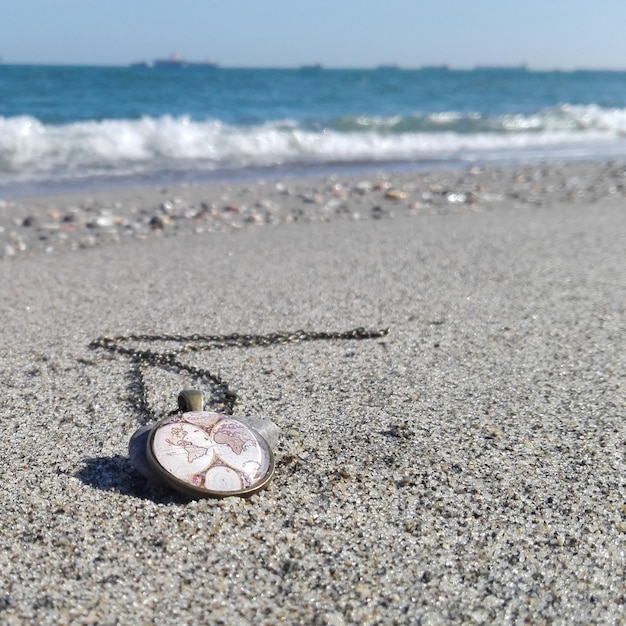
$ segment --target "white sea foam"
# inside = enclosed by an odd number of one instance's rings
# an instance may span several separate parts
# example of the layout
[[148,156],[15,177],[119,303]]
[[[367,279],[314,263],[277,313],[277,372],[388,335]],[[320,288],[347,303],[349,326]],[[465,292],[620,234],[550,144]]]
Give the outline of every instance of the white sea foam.
[[363,116],[333,120],[314,128],[288,120],[253,126],[230,126],[216,120],[194,121],[187,117],[170,117],[77,122],[65,125],[49,125],[29,116],[0,118],[0,184],[18,181],[43,180],[51,176],[69,179],[84,176],[123,175],[189,168],[199,170],[324,163],[401,160],[494,159],[503,154],[520,154],[530,151],[548,154],[552,151],[572,149],[584,154],[604,149],[609,153],[621,146],[626,132],[626,109],[605,109],[595,106],[564,105],[529,115],[514,115],[489,118],[451,112],[384,118]]

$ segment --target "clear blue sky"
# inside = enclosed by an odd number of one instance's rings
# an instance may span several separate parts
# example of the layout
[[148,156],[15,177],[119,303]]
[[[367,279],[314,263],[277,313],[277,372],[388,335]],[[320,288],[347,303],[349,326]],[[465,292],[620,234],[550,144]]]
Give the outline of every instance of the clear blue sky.
[[5,63],[40,63],[124,64],[166,56],[175,51],[192,61],[212,57],[224,66],[283,67],[318,62],[330,67],[368,67],[395,62],[405,67],[444,63],[457,67],[470,67],[476,64],[527,64],[535,68],[626,68],[626,0],[437,0],[167,0],[0,0],[0,55]]

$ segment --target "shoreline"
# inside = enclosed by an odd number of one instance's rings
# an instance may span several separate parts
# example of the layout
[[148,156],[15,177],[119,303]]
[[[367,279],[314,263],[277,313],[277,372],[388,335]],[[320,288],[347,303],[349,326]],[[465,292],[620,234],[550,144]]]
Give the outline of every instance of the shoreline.
[[592,203],[626,195],[626,164],[614,162],[582,162],[562,164],[548,163],[499,167],[470,166],[464,169],[438,169],[408,173],[366,172],[356,175],[330,175],[323,177],[248,182],[196,184],[115,189],[0,200],[0,259],[56,253],[189,233],[200,234],[279,224],[382,219],[420,214],[492,210],[501,206],[542,206],[554,203]]

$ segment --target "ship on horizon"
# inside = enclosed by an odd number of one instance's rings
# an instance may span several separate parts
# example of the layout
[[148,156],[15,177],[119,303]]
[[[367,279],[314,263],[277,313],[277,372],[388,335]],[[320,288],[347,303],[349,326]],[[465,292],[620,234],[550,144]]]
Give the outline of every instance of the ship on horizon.
[[307,64],[300,65],[299,69],[302,71],[307,72],[314,72],[321,71],[323,68],[322,64],[318,62],[315,63]]
[[131,67],[142,67],[169,68],[201,67],[206,68],[214,68],[218,67],[218,63],[209,58],[202,61],[191,61],[184,59],[176,53],[172,53],[169,58],[154,59],[151,64],[145,61],[130,63]]
[[448,71],[450,70],[450,66],[448,64],[444,63],[442,64],[432,64],[422,65],[420,69],[429,71],[433,70],[434,71]]
[[475,66],[474,69],[478,71],[520,71],[524,72],[528,71],[528,65],[524,63],[516,65],[482,65],[480,64]]

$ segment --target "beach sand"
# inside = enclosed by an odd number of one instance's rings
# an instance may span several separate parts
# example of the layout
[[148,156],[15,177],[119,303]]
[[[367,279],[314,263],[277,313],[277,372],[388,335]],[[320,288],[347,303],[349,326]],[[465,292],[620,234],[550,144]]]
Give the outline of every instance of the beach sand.
[[[0,206],[2,357],[0,361],[2,452],[0,621],[4,624],[277,624],[624,623],[626,530],[624,358],[626,168],[615,164],[580,164],[295,181],[100,192],[75,196],[4,200]],[[386,338],[361,341],[332,341],[194,353],[185,360],[220,374],[240,396],[237,414],[272,418],[281,428],[274,479],[268,489],[247,498],[190,501],[147,483],[127,460],[128,437],[147,419],[135,407],[128,358],[88,348],[97,336],[136,333],[255,333],[297,329],[339,331],[359,327],[391,329]],[[196,383],[180,372],[148,368],[148,403],[157,416],[174,409],[177,392]]]

